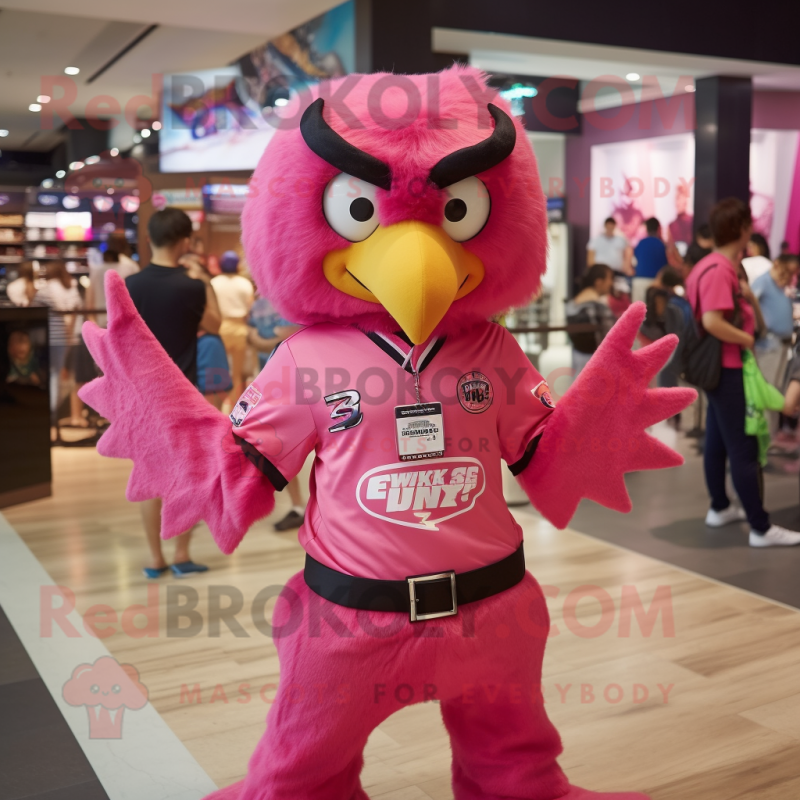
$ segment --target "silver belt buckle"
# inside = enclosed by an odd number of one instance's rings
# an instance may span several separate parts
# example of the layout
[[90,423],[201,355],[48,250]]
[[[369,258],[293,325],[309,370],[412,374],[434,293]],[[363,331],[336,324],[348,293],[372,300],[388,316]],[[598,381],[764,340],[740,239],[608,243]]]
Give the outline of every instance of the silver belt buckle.
[[[435,574],[406,578],[409,586],[410,608],[410,622],[422,621],[456,615],[457,611],[456,578],[455,571],[449,571]],[[450,578],[450,585],[452,601],[452,608],[441,612],[436,612],[425,614],[418,614],[416,605],[417,601],[415,588],[417,583],[426,583],[446,579]]]

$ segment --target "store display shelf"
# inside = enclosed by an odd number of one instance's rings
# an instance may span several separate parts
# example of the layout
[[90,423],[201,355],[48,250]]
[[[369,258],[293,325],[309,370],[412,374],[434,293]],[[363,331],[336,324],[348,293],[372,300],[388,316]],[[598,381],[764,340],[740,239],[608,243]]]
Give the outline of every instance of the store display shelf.
[[80,239],[68,240],[64,239],[40,238],[27,238],[24,242],[29,243],[58,244],[63,245],[78,244],[83,245],[100,244],[107,240],[99,239],[84,240]]

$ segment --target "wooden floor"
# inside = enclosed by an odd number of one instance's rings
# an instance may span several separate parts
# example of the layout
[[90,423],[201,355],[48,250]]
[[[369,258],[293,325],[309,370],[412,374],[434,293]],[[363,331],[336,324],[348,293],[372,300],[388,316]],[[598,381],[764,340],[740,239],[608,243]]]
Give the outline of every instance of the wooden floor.
[[[544,692],[548,711],[563,736],[565,749],[561,762],[573,783],[597,790],[626,789],[650,792],[655,800],[786,800],[800,797],[800,613],[571,531],[559,531],[523,512],[528,567],[543,585],[553,586],[550,608],[558,633],[550,639],[544,672]],[[275,534],[268,519],[255,526],[233,557],[219,555],[205,527],[197,529],[193,557],[214,567],[208,574],[183,582],[159,581],[159,636],[135,639],[118,629],[103,641],[114,656],[137,667],[155,708],[219,786],[241,779],[251,752],[262,733],[268,705],[254,691],[279,680],[275,647],[255,627],[248,612],[253,597],[264,587],[281,584],[302,566],[302,553],[294,534]],[[123,499],[129,463],[99,458],[92,449],[55,449],[55,497],[6,510],[5,515],[55,581],[74,590],[80,613],[101,602],[118,611],[147,601],[147,585],[140,573],[146,550],[136,508]],[[449,781],[449,746],[435,703],[407,708],[380,727],[369,740],[363,782],[371,797],[386,800],[444,799],[452,797]],[[244,610],[237,617],[248,637],[236,637],[223,626],[220,636],[166,637],[166,587],[196,590],[203,619],[211,585],[236,587],[244,597]],[[657,591],[670,593],[674,632],[664,625],[664,610],[649,635],[644,635],[635,614],[627,636],[620,602],[624,585],[635,587],[646,611]],[[582,599],[575,613],[569,612],[570,594],[586,584],[601,598],[611,596],[613,603],[601,617],[599,600]],[[199,686],[201,702],[189,702],[180,688]],[[255,689],[247,704],[236,688],[246,682]],[[286,512],[288,498],[280,497],[275,518]]]

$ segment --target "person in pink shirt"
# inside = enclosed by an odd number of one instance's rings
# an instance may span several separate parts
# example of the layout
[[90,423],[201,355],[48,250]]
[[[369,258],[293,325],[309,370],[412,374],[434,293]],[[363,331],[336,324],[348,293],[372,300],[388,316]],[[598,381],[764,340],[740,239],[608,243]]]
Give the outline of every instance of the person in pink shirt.
[[[721,341],[721,377],[717,387],[707,391],[708,405],[704,459],[705,477],[712,504],[706,517],[706,525],[715,528],[746,520],[750,523],[749,545],[753,547],[800,545],[800,534],[772,524],[763,504],[763,479],[758,460],[757,437],[745,435],[745,401],[742,366],[742,350],[754,347],[755,317],[749,286],[741,286],[737,271],[752,231],[752,218],[748,206],[741,200],[731,197],[718,202],[710,213],[710,225],[715,244],[714,250],[697,264],[686,279],[686,293],[696,317],[706,332]],[[726,492],[726,465],[729,461],[733,483],[743,507],[732,504]]]

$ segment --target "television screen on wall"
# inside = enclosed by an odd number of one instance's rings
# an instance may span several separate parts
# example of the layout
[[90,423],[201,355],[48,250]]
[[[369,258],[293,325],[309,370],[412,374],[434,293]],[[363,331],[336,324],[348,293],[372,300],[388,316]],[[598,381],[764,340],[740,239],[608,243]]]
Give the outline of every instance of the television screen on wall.
[[193,172],[215,170],[253,170],[271,137],[286,116],[298,91],[322,79],[341,76],[355,70],[355,25],[354,0],[343,4],[252,51],[230,66],[188,74],[165,75],[162,99],[162,127],[159,137],[160,168],[162,172]]

